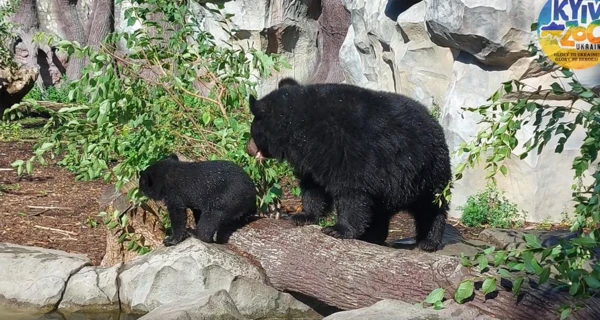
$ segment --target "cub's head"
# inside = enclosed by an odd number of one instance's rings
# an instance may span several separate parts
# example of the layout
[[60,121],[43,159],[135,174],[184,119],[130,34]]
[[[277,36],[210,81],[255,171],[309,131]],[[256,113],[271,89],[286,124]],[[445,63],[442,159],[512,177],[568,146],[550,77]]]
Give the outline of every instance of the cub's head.
[[140,192],[149,198],[154,199],[158,199],[161,197],[163,186],[163,180],[164,179],[160,178],[165,176],[160,174],[163,173],[165,169],[165,165],[169,163],[180,161],[179,160],[176,154],[172,154],[167,157],[149,166],[145,169],[140,172],[139,184],[139,188]]
[[[251,138],[246,147],[246,152],[260,161],[269,158],[283,158],[282,146],[278,142],[282,133],[277,128],[282,125],[277,121],[279,120],[275,108],[278,108],[277,103],[274,102],[275,98],[279,92],[275,90],[262,99],[259,100],[251,94],[249,100],[250,110],[254,117],[251,127]],[[285,87],[296,86],[300,85],[294,78],[283,78],[278,84],[278,89],[281,89]]]

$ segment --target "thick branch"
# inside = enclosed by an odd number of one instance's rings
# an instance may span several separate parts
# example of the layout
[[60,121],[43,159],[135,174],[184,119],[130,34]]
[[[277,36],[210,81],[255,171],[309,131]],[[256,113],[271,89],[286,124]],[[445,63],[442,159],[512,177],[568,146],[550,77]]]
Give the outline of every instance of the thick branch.
[[[457,258],[443,255],[378,246],[355,240],[339,240],[322,234],[317,226],[294,227],[287,221],[261,219],[233,233],[229,239],[229,245],[242,254],[250,256],[265,269],[271,283],[279,290],[297,292],[316,298],[330,305],[344,309],[363,308],[385,298],[396,299],[411,303],[420,303],[434,288],[446,287],[446,298],[451,298],[460,281],[472,276],[469,270],[461,266]],[[557,291],[546,285],[536,289],[524,284],[521,289],[523,293],[518,300],[501,287],[496,297],[485,301],[480,292],[476,293],[473,300],[466,305],[501,318],[520,319],[557,319],[559,307],[564,303],[573,302],[567,293]],[[587,308],[574,314],[573,319],[600,319],[600,304],[596,298],[587,302]]]

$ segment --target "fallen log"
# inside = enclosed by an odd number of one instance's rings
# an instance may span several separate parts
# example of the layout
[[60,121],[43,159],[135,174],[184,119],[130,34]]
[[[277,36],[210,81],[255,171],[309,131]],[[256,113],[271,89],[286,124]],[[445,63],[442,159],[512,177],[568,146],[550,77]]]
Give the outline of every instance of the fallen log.
[[[287,221],[268,219],[259,219],[238,230],[228,237],[228,245],[234,250],[261,265],[273,286],[279,290],[298,293],[315,298],[329,305],[345,310],[369,306],[382,299],[395,299],[411,303],[420,303],[433,290],[439,287],[446,288],[445,298],[451,298],[460,282],[475,275],[470,269],[461,266],[458,258],[439,254],[379,246],[356,240],[340,240],[324,235],[317,226],[294,227]],[[485,299],[479,291],[466,303],[466,307],[479,309],[482,313],[502,319],[559,319],[559,306],[576,302],[566,292],[555,289],[552,285],[534,286],[524,283],[519,297],[515,299],[511,291],[499,285],[496,297]],[[572,319],[600,319],[600,301],[595,298],[586,301],[586,308],[572,314]]]
[[[421,303],[432,290],[441,287],[446,289],[445,299],[451,299],[460,282],[480,274],[461,266],[458,258],[453,256],[380,246],[356,240],[340,240],[324,235],[318,226],[295,227],[289,221],[263,218],[249,224],[227,236],[227,246],[264,269],[272,285],[279,290],[296,293],[336,308],[347,310],[365,307],[383,299],[395,299],[410,303]],[[510,289],[511,283],[498,283],[498,292],[487,295],[487,300],[479,290],[465,305],[466,308],[476,308],[482,313],[501,319],[558,319],[560,306],[576,302],[566,292],[558,290],[550,284],[538,286],[522,283],[520,296],[515,299]],[[100,202],[102,206],[110,207],[109,213],[115,209],[130,215],[129,228],[137,234],[143,235],[143,244],[152,249],[162,246],[162,241],[165,235],[155,215],[161,204],[151,202],[149,207],[143,210],[142,214],[134,213],[123,194],[138,182],[134,181],[123,187],[122,193],[115,193],[114,189],[107,189]],[[118,235],[108,230],[106,255],[102,263],[104,267],[136,258],[136,254],[128,251],[117,241]],[[572,314],[571,319],[600,319],[600,301],[596,298],[586,300],[586,308]]]

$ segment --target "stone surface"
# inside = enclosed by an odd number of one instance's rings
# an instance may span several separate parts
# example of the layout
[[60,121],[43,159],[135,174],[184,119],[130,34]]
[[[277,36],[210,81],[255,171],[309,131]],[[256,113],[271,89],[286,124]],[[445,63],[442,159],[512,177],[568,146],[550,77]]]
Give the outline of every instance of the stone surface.
[[312,1],[284,0],[266,1],[237,0],[224,3],[223,14],[233,14],[227,27],[238,38],[234,39],[224,30],[219,16],[208,10],[217,8],[216,4],[208,3],[203,6],[193,5],[192,7],[203,28],[214,36],[218,43],[225,46],[260,49],[268,53],[275,53],[283,55],[287,58],[291,68],[283,68],[278,72],[265,79],[256,79],[259,84],[257,92],[260,97],[276,88],[279,80],[291,75],[301,82],[306,81],[315,69],[318,61],[317,36],[318,31],[317,16],[311,10],[317,4]]
[[[399,15],[397,21],[401,32],[395,32],[390,45],[393,56],[394,75],[397,92],[408,96],[422,103],[429,108],[440,108],[452,78],[454,60],[458,54],[458,50],[439,46],[430,40],[424,18],[426,6],[424,2],[420,2]],[[433,63],[436,67],[432,68]]]
[[324,318],[323,320],[434,320],[432,319],[441,320],[447,319],[458,320],[491,320],[492,318],[478,313],[478,311],[472,309],[468,309],[463,305],[459,305],[450,301],[445,303],[445,308],[438,311],[431,308],[423,308],[418,305],[414,305],[395,300],[390,300],[386,299],[378,302],[369,307],[346,311],[338,312]]
[[152,310],[159,306],[190,297],[200,293],[216,283],[224,283],[228,279],[221,279],[224,273],[218,266],[230,273],[231,279],[239,274],[264,283],[265,275],[259,268],[251,264],[245,259],[230,251],[223,245],[206,244],[194,238],[189,238],[175,247],[164,247],[126,263],[119,277],[120,289],[119,293],[122,308],[137,313],[144,313]]
[[527,56],[527,47],[531,40],[536,41],[536,33],[531,31],[531,24],[537,20],[541,7],[547,1],[493,0],[488,1],[468,0],[424,0],[427,6],[426,15],[426,21],[431,33],[431,39],[439,45],[458,49],[471,54],[484,63],[488,65],[507,67],[511,65],[520,58]]
[[[486,248],[492,245],[488,242],[480,241],[478,240],[464,239],[458,230],[454,227],[448,224],[446,224],[442,242],[444,247],[436,252],[437,254],[460,257],[463,253],[468,256],[473,255]],[[400,239],[393,242],[393,247],[401,249],[409,249],[414,250],[416,249],[414,236],[410,238]]]
[[62,297],[67,282],[70,276],[85,266],[91,265],[91,261],[86,256],[71,254],[61,251],[3,243],[0,243],[0,290],[0,303],[4,305],[18,307],[26,309],[36,309],[41,312],[46,312],[55,307]]
[[225,290],[211,290],[200,292],[192,296],[186,297],[168,304],[163,305],[155,309],[151,312],[139,318],[139,320],[187,320],[191,319],[198,320],[236,320],[234,319],[243,320],[247,319],[240,314],[231,298]]
[[351,25],[345,40],[340,49],[340,64],[346,78],[346,82],[364,87],[392,92],[396,90],[392,64],[393,56],[390,50],[390,44],[393,35],[397,33],[396,23],[385,16],[384,11],[387,1],[381,0],[368,1],[362,0],[344,0],[344,5],[351,15]]
[[479,235],[479,239],[494,245],[498,248],[507,249],[520,248],[524,246],[526,242],[522,239],[525,234],[530,234],[537,237],[544,248],[558,244],[560,239],[565,239],[565,240],[577,237],[577,233],[568,231],[523,230],[501,229],[491,228],[493,229],[484,229]]
[[242,315],[250,319],[312,319],[321,319],[322,317],[308,306],[292,297],[290,294],[277,291],[277,290],[258,281],[241,276],[237,276],[231,283],[229,293],[238,309]]
[[85,311],[96,311],[113,310],[119,308],[118,284],[117,282],[118,272],[121,266],[120,264],[109,268],[97,267],[85,267],[71,277],[68,283],[62,300],[59,305],[59,310],[68,312]]

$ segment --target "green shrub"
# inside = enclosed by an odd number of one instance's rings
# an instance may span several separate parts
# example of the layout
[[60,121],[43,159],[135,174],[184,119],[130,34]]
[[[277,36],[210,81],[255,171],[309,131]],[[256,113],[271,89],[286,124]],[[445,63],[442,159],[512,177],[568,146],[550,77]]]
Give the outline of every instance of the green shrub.
[[[66,104],[71,102],[69,98],[69,93],[70,87],[67,85],[61,85],[57,86],[51,86],[42,90],[38,86],[34,86],[27,94],[24,98],[24,100],[42,101],[46,101]],[[68,83],[66,77],[63,77],[60,83],[63,84]],[[79,103],[84,103],[84,101],[80,99]]]
[[11,141],[20,139],[22,132],[22,125],[19,123],[15,123],[7,121],[0,121],[0,141]]
[[465,205],[457,208],[462,211],[461,221],[465,226],[472,227],[476,227],[489,226],[495,228],[504,228],[523,227],[525,220],[525,213],[518,210],[517,205],[511,202],[504,196],[504,192],[497,189],[494,184],[489,184],[485,190],[474,195],[469,196]]

